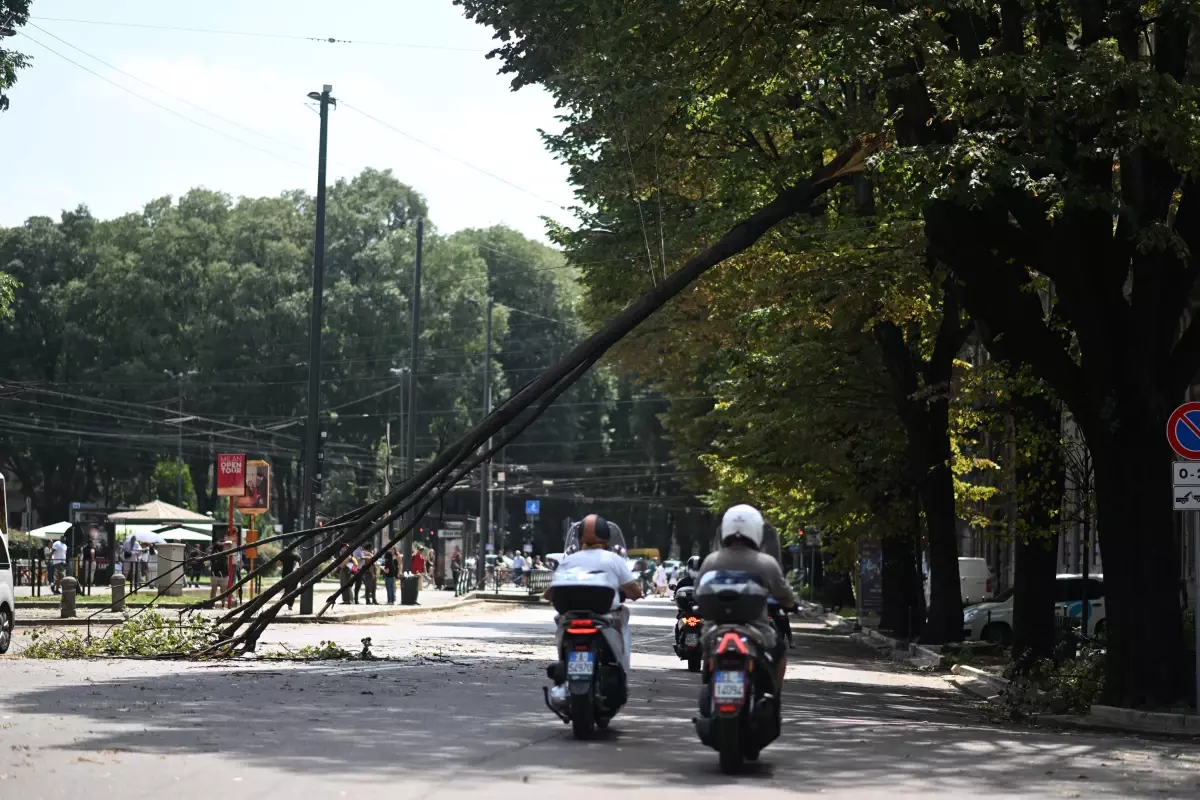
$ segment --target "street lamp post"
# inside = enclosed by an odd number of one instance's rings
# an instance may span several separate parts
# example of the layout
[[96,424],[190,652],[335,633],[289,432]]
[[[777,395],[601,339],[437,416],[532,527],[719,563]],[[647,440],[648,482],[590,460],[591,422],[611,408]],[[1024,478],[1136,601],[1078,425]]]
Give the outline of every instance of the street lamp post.
[[[486,549],[491,525],[491,504],[490,499],[491,468],[490,459],[486,459],[480,464],[481,478],[478,551],[476,569],[478,587],[482,589],[485,576]],[[491,395],[490,354],[492,346],[492,315],[494,299],[489,295],[486,302],[485,322],[485,339],[483,379],[483,418],[487,417],[491,411],[492,400]],[[490,452],[492,445],[490,436],[484,447],[484,452]],[[475,305],[479,305],[477,301],[468,301]]]
[[[302,496],[305,517],[304,526],[309,529],[316,528],[316,488],[318,479],[319,417],[321,353],[321,335],[323,315],[323,282],[325,247],[326,183],[329,107],[336,106],[336,100],[331,97],[332,85],[324,85],[321,92],[309,92],[308,97],[319,102],[320,124],[312,302],[310,320],[310,341],[307,422],[305,432],[306,441],[304,480]],[[313,588],[307,584],[300,597],[300,614],[313,614]],[[302,546],[302,555],[305,563],[314,556],[313,539],[309,535]]]
[[171,378],[178,380],[178,412],[179,418],[177,422],[178,427],[177,446],[177,505],[183,508],[182,481],[183,468],[182,449],[182,424],[188,420],[184,418],[183,409],[183,385],[184,379],[197,374],[197,370],[191,370],[186,372],[174,373],[170,370],[164,369],[164,374]]

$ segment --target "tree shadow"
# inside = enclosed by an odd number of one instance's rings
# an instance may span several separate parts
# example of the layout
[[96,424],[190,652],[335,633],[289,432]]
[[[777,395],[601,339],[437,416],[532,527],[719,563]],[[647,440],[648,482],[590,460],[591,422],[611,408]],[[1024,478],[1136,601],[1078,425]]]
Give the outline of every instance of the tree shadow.
[[[983,790],[1027,796],[1061,792],[1085,779],[1089,793],[1128,797],[1154,791],[1195,791],[1197,775],[1176,769],[1144,770],[1121,759],[1129,739],[998,726],[985,722],[978,708],[947,689],[916,688],[854,659],[854,645],[829,643],[812,664],[850,662],[863,674],[854,680],[789,679],[784,694],[784,735],[737,779],[720,774],[715,753],[700,744],[691,725],[700,690],[698,677],[681,667],[636,669],[631,680],[631,699],[602,737],[581,743],[543,706],[544,661],[509,651],[500,634],[481,655],[420,656],[375,663],[207,665],[155,665],[160,674],[130,675],[130,662],[98,666],[89,684],[41,687],[8,693],[11,714],[81,716],[74,740],[50,746],[65,751],[129,751],[158,755],[208,753],[289,773],[325,777],[350,772],[400,780],[418,763],[424,775],[524,780],[599,781],[617,791],[649,785],[725,786],[734,781],[763,781],[814,790],[886,791],[898,785],[962,797]],[[429,638],[421,646],[434,649],[453,640]],[[480,626],[504,630],[491,621]]]

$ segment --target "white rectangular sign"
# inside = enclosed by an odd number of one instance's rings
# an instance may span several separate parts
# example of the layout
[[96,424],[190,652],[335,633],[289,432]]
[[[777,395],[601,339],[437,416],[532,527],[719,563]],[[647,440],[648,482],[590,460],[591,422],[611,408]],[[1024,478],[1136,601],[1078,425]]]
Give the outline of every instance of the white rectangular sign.
[[1200,461],[1178,461],[1173,464],[1172,471],[1173,485],[1177,487],[1184,486],[1191,486],[1200,487]]

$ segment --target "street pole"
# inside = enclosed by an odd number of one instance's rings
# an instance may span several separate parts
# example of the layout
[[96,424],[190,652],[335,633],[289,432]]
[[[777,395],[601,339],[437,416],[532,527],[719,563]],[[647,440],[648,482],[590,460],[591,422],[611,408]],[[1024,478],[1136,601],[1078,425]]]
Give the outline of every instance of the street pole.
[[[407,460],[406,479],[412,478],[416,473],[415,461],[418,399],[417,395],[420,324],[424,221],[420,216],[417,221],[416,253],[411,304],[412,325],[408,393],[408,423],[406,433],[406,456]],[[412,546],[413,530],[403,540],[403,573],[411,573],[412,561]],[[415,529],[417,523],[415,507],[409,514],[409,520]]]
[[[385,483],[385,495],[390,494],[392,486],[391,479],[391,452],[392,448],[390,419],[386,424],[386,438],[385,471],[384,477]],[[376,536],[377,541],[376,548],[377,552],[382,546],[382,530]],[[394,520],[389,523],[389,542],[394,533]]]
[[1191,606],[1193,613],[1193,618],[1196,648],[1195,678],[1196,700],[1196,711],[1200,714],[1200,511],[1191,513],[1193,525],[1193,545],[1192,549],[1193,561],[1193,590],[1191,594]]
[[[182,508],[182,466],[183,462],[182,457],[182,421],[178,426],[177,451],[177,505]],[[178,417],[183,418],[183,373],[178,374]]]
[[[479,552],[477,563],[477,575],[480,589],[482,589],[485,571],[486,545],[490,533],[491,521],[490,485],[491,477],[490,460],[485,459],[480,466],[481,474]],[[492,344],[492,320],[493,300],[489,293],[485,312],[486,322],[483,381],[483,418],[487,417],[491,410],[490,355]],[[486,452],[491,450],[492,441],[490,437],[484,447]]]
[[[326,184],[329,106],[337,103],[331,96],[332,85],[324,85],[322,91],[309,93],[309,97],[319,102],[320,124],[312,305],[311,309],[308,390],[308,411],[306,427],[305,478],[304,489],[305,529],[316,528],[316,482],[321,479],[317,472],[318,450],[320,443],[318,427],[319,421],[321,342],[323,319],[323,281],[325,246]],[[310,585],[301,593],[300,614],[313,614],[313,591]],[[313,557],[313,541],[309,536],[302,546],[303,559],[307,562]]]

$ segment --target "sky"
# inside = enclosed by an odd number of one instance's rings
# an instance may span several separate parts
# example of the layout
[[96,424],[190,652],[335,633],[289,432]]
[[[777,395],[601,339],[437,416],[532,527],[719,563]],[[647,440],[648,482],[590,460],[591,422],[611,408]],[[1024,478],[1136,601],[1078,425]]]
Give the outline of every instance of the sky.
[[[572,198],[565,168],[545,151],[538,130],[560,130],[551,96],[536,86],[512,93],[508,78],[497,74],[500,62],[484,57],[493,44],[492,31],[468,21],[450,0],[211,0],[201,3],[160,0],[33,0],[31,23],[6,44],[35,58],[9,93],[11,109],[0,115],[0,225],[16,226],[32,215],[58,216],[59,211],[85,204],[101,219],[139,210],[149,200],[200,186],[238,196],[274,195],[296,187],[315,193],[319,119],[307,94],[329,84],[343,105],[330,113],[329,182],[367,168],[388,168],[429,199],[431,221],[443,232],[503,223],[545,241],[544,215],[566,222]],[[345,39],[356,43],[333,43],[55,21],[50,18]]]

